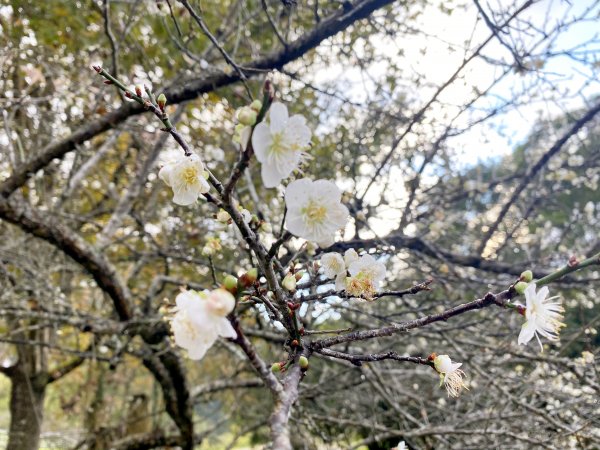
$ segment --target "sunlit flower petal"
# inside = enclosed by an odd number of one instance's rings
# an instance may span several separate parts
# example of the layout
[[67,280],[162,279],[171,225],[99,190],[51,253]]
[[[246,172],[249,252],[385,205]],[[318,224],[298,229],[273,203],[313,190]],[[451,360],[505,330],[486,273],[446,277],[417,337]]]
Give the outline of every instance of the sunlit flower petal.
[[176,307],[170,321],[175,343],[188,351],[188,358],[197,360],[201,359],[219,337],[235,338],[237,334],[226,316],[235,308],[235,298],[227,291],[222,288],[212,291],[197,292],[192,290],[180,293],[176,299]]
[[261,164],[261,175],[264,185],[268,188],[276,187],[298,167],[303,157],[303,152],[308,149],[311,137],[311,131],[306,125],[306,119],[298,114],[289,118],[286,106],[277,102],[271,105],[269,113],[269,124],[262,122],[256,126],[252,135],[252,144],[257,159]]
[[163,159],[163,165],[159,172],[159,176],[166,184],[172,188],[174,194],[173,198],[173,202],[180,205],[186,206],[195,202],[200,195],[209,191],[210,187],[204,176],[204,165],[198,155],[194,154],[187,156],[181,152],[168,152]]
[[288,211],[286,218],[286,229],[297,236],[316,243],[323,248],[333,244],[336,231],[345,226],[349,214],[347,208],[341,204],[341,193],[333,182],[326,180],[313,181],[305,178],[291,182],[287,187],[285,195],[285,200]]

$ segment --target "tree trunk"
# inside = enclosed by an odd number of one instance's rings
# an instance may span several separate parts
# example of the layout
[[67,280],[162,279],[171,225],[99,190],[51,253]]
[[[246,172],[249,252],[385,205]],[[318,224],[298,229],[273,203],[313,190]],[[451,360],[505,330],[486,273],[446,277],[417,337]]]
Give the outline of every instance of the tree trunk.
[[275,402],[274,409],[270,419],[271,437],[272,441],[270,449],[274,450],[293,450],[289,428],[289,419],[292,406],[298,398],[298,387],[301,376],[301,371],[297,363],[292,366],[285,379],[283,391],[279,395]]
[[38,386],[30,378],[28,374],[24,369],[21,364],[17,364],[14,368],[14,372],[10,373],[11,385],[9,442],[8,441],[7,450],[38,450],[43,417],[43,410],[46,385]]

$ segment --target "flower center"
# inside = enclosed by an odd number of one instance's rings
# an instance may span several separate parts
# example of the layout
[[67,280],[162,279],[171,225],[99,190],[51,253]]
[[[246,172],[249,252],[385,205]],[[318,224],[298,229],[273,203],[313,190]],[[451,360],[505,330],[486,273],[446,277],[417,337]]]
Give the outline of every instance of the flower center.
[[361,296],[367,299],[371,299],[376,292],[375,287],[370,279],[363,277],[362,278],[360,274],[354,277],[350,277],[347,282],[347,286],[346,291],[351,295]]
[[323,222],[326,216],[327,212],[326,207],[315,202],[311,200],[306,207],[303,208],[301,212],[304,214],[309,224],[319,224]]
[[272,135],[271,152],[277,154],[283,153],[286,149],[284,145],[284,138],[283,133],[279,132],[280,133],[275,133]]
[[186,184],[191,185],[196,183],[198,179],[198,177],[197,170],[193,167],[189,167],[184,170],[184,171],[182,176]]

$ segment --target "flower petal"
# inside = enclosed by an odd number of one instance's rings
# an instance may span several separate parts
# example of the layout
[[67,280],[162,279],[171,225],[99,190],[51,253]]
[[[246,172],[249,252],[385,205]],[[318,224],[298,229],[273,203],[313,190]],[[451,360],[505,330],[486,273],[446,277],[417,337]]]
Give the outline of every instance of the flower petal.
[[529,321],[523,325],[518,338],[518,344],[523,345],[527,344],[533,337],[535,333],[536,328],[535,326],[535,322]]
[[174,194],[173,198],[173,202],[179,205],[184,206],[188,206],[192,204],[197,200],[199,193],[198,189],[191,188],[187,187],[180,187],[178,188],[173,188],[173,192]]
[[341,273],[336,277],[335,284],[335,289],[339,291],[345,290],[346,288],[346,275],[345,273]]
[[259,162],[264,163],[267,159],[269,149],[272,143],[272,136],[268,127],[266,124],[261,122],[256,126],[252,135],[252,143],[253,147],[256,157]]
[[305,148],[309,146],[311,139],[312,134],[310,128],[306,124],[306,120],[303,116],[299,115],[293,115],[289,120],[287,124],[286,133],[286,141],[301,148]]
[[279,171],[275,164],[268,164],[264,163],[261,167],[261,175],[263,183],[266,188],[274,188],[280,184],[284,177]]
[[307,178],[303,178],[298,180],[293,181],[287,186],[285,194],[285,202],[289,209],[299,209],[306,201],[308,197],[312,194],[313,188],[313,181]]
[[220,318],[217,322],[217,328],[219,336],[226,338],[230,338],[234,339],[237,338],[237,333],[227,318]]
[[188,354],[188,358],[194,360],[198,360],[202,359],[210,348],[214,344],[214,340],[211,342],[199,342],[192,346],[187,348]]
[[321,179],[315,181],[313,187],[314,191],[319,193],[320,198],[325,202],[334,204],[341,202],[341,192],[334,182],[327,180]]
[[270,124],[270,129],[271,133],[277,133],[283,131],[286,126],[288,122],[288,113],[287,108],[284,104],[279,102],[276,102],[271,105],[269,112]]

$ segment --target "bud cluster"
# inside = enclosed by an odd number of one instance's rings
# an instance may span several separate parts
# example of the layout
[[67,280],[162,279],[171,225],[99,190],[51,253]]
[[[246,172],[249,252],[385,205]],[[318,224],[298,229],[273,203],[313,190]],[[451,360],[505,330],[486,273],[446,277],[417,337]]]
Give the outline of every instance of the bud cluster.
[[259,114],[264,104],[259,100],[254,100],[250,105],[239,108],[236,112],[237,124],[235,127],[235,133],[233,139],[233,141],[241,145],[243,150],[247,146],[251,133],[252,128],[257,122]]

